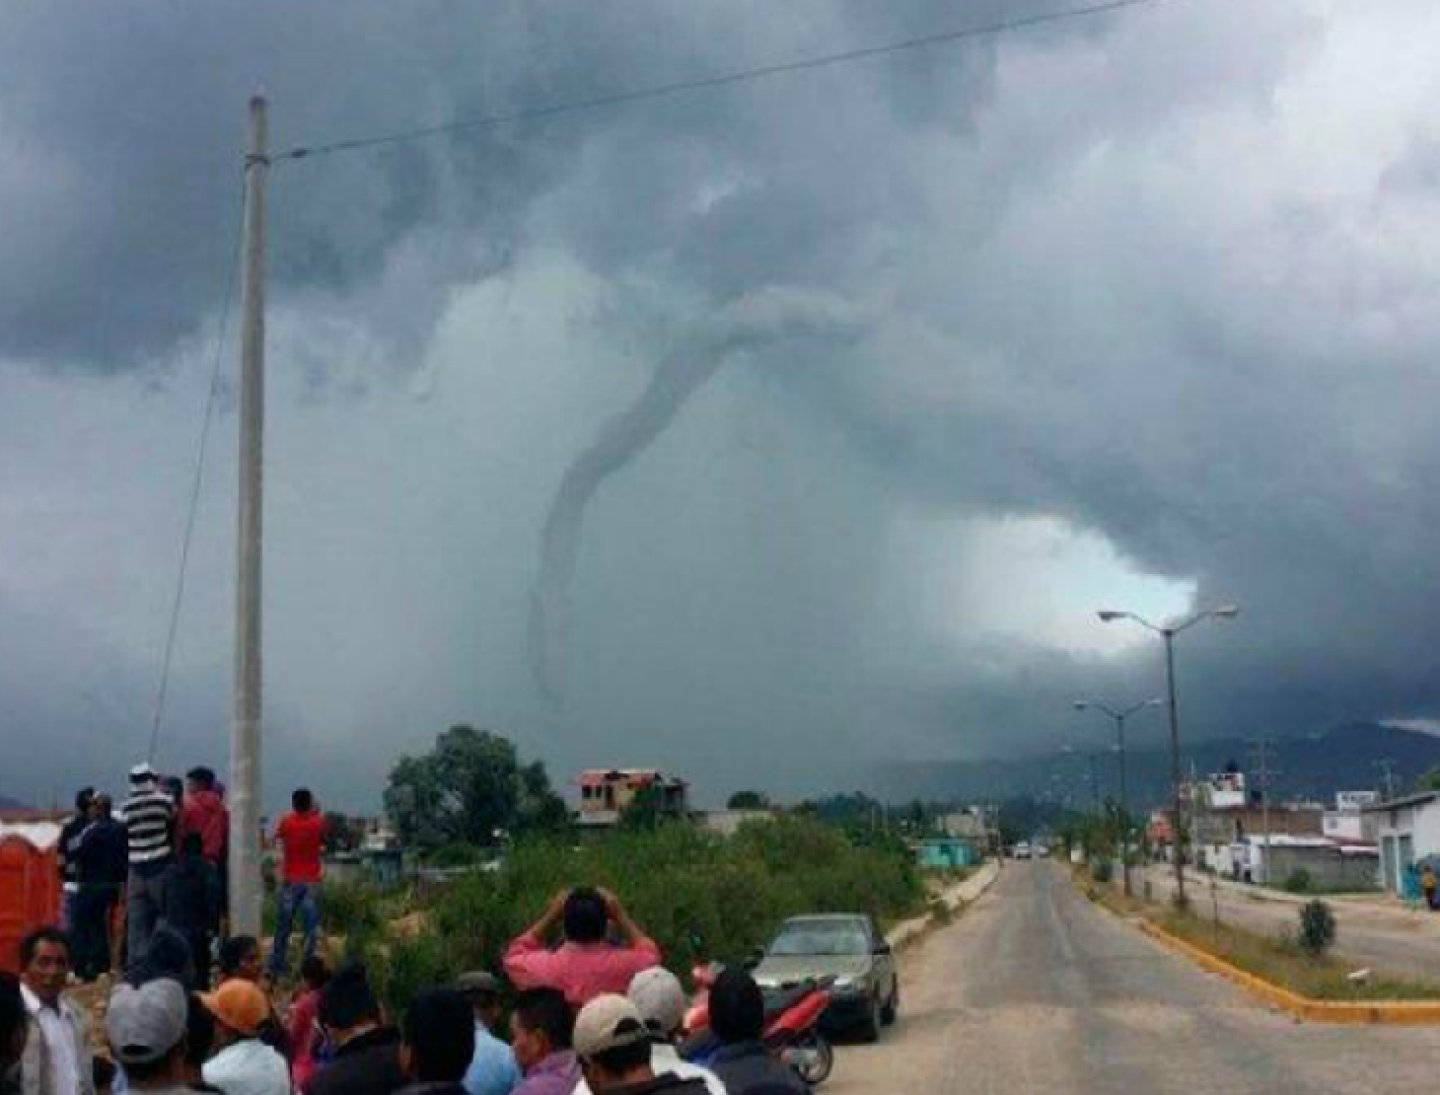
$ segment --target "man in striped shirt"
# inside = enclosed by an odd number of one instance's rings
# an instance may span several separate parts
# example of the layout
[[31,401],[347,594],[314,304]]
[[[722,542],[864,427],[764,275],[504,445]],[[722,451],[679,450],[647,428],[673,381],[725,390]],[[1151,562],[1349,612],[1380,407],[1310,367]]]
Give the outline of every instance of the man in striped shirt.
[[131,792],[121,807],[120,818],[127,831],[129,872],[127,890],[127,967],[132,970],[144,959],[163,906],[165,871],[172,862],[177,805],[160,785],[157,775],[147,762],[132,767],[129,775]]

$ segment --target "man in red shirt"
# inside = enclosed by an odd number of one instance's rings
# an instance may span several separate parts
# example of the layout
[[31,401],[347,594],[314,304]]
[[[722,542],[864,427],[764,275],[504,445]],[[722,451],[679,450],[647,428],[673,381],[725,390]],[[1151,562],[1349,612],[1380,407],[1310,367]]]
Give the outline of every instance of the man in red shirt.
[[282,846],[282,858],[276,930],[269,966],[271,973],[278,977],[287,971],[289,940],[293,922],[298,912],[304,933],[303,953],[305,958],[313,957],[317,945],[320,919],[319,892],[323,871],[321,856],[325,830],[324,819],[309,789],[299,788],[292,795],[292,811],[281,818],[275,829],[274,840]]
[[[503,959],[504,971],[518,990],[550,986],[563,992],[572,1007],[577,1009],[600,994],[623,994],[636,973],[661,963],[659,946],[638,928],[614,894],[606,890],[583,888],[557,894],[543,916],[508,947]],[[565,941],[555,950],[548,949],[545,939],[557,925],[562,925]],[[613,945],[607,938],[607,926],[613,924],[621,943]]]

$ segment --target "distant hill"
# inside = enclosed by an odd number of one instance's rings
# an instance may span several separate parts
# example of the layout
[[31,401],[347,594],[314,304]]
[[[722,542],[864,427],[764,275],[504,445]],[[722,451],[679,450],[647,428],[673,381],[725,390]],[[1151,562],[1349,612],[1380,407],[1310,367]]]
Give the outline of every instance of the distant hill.
[[[1339,790],[1383,790],[1379,761],[1392,762],[1396,787],[1403,792],[1422,774],[1440,766],[1440,737],[1386,724],[1360,723],[1338,726],[1316,734],[1273,739],[1272,763],[1276,772],[1272,785],[1276,797],[1305,798],[1329,802]],[[1068,798],[1077,805],[1085,805],[1091,797],[1089,757],[1073,753],[1053,753],[1024,759],[968,762],[902,762],[878,768],[865,790],[889,802],[917,799],[940,801],[994,800],[1023,795],[1039,798]],[[1170,771],[1169,749],[1130,750],[1128,768],[1130,800],[1136,807],[1160,804],[1168,798]],[[1247,739],[1225,738],[1182,743],[1182,764],[1187,774],[1192,766],[1201,774],[1223,770],[1232,761],[1249,772],[1252,743]],[[1106,750],[1098,762],[1101,795],[1115,794],[1116,769],[1114,754]]]
[[29,808],[28,804],[0,795],[0,810],[23,809]]

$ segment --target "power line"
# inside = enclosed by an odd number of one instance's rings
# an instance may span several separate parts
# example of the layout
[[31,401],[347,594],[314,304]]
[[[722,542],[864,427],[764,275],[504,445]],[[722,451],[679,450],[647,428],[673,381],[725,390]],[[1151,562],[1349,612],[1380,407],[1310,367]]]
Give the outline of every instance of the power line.
[[[237,215],[226,284],[219,315],[209,387],[204,409],[182,541],[177,577],[154,708],[147,758],[153,762],[157,748],[167,700],[172,661],[184,597],[188,567],[205,468],[208,443],[218,392],[223,353],[239,263],[241,240],[241,216]],[[243,182],[240,201],[243,206]]]
[[1100,15],[1134,7],[1150,6],[1175,0],[1108,0],[1108,2],[944,31],[882,44],[672,82],[629,89],[611,94],[420,127],[293,148],[274,157],[275,162],[304,159],[445,135],[500,127],[526,121],[539,120],[722,87],[955,43],[960,41]]

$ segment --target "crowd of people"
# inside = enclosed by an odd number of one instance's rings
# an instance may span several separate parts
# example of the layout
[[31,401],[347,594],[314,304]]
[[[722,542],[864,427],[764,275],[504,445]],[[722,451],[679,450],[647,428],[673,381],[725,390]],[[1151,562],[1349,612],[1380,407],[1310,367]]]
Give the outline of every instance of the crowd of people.
[[[106,974],[142,974],[157,962],[176,964],[177,942],[183,942],[188,958],[178,968],[189,968],[186,988],[206,988],[219,939],[224,938],[229,820],[224,787],[210,767],[194,767],[183,777],[162,777],[147,762],[130,769],[128,793],[117,808],[111,796],[87,787],[76,794],[76,812],[61,829],[57,856],[63,895],[60,924],[72,943],[73,976],[88,983]],[[281,851],[276,934],[270,950],[270,972],[278,978],[288,972],[291,935],[297,918],[303,930],[302,957],[317,953],[320,921],[319,896],[326,822],[311,792],[303,787],[292,794],[292,810],[281,817],[270,838]]]
[[[318,951],[324,822],[311,793],[298,789],[273,835],[282,852],[277,880],[276,932],[268,958],[256,937],[224,935],[224,861],[228,821],[223,788],[207,768],[193,769],[181,789],[140,764],[130,772],[130,793],[117,812],[106,795],[85,790],[61,838],[65,924],[33,931],[19,948],[20,978],[0,975],[0,1095],[101,1095],[105,1093],[213,1091],[236,1095],[802,1095],[809,1087],[763,1042],[764,1000],[754,980],[741,969],[725,969],[710,989],[703,1059],[687,1059],[681,1050],[688,1004],[679,979],[662,965],[660,949],[608,890],[583,888],[558,893],[540,918],[506,947],[499,973],[480,970],[418,993],[397,1023],[389,1021],[365,965],[351,962],[332,973]],[[69,997],[72,984],[124,970],[104,1006],[103,1030],[91,1031],[86,1010]],[[298,977],[287,994],[289,941],[297,919],[304,935]],[[121,906],[125,932],[109,932]]]

